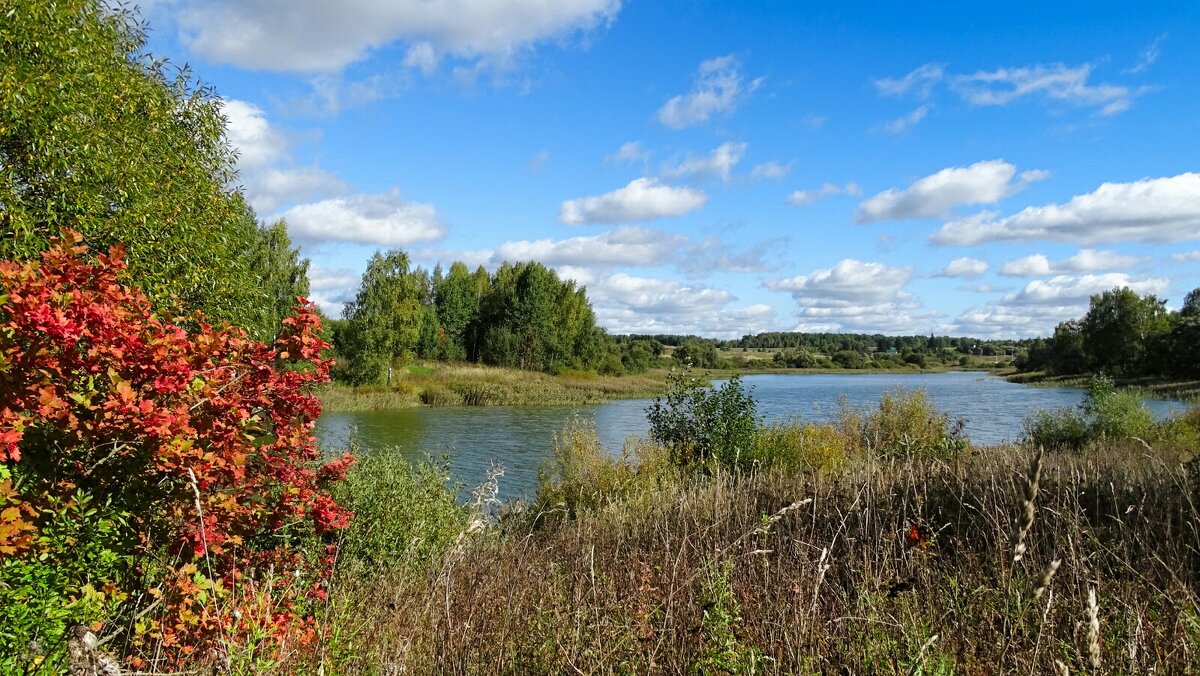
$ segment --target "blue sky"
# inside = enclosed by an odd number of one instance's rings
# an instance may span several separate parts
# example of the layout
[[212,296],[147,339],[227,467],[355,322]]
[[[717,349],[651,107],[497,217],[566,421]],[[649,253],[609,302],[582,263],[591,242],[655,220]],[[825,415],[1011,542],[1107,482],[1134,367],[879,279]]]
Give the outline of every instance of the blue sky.
[[262,219],[282,217],[312,263],[313,298],[334,315],[353,294],[366,259],[378,248],[403,248],[423,267],[458,260],[493,268],[504,260],[538,259],[586,286],[601,324],[612,332],[689,333],[728,338],[770,329],[1001,336],[1043,335],[1086,310],[1089,295],[1122,284],[1166,299],[1175,308],[1200,279],[1200,4],[1187,3],[925,3],[663,2],[604,0],[156,0],[146,7],[153,53],[187,63],[225,99],[229,141],[240,150],[240,183]]

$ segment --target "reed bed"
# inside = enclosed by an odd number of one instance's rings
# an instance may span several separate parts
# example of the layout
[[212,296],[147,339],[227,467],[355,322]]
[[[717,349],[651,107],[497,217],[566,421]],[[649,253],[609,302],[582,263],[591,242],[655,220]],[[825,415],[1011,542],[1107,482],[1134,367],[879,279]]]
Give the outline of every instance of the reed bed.
[[567,372],[557,375],[503,368],[472,365],[439,365],[398,376],[392,387],[368,386],[357,388],[333,385],[321,394],[323,409],[329,411],[372,410],[418,406],[458,406],[517,405],[522,406],[595,404],[615,399],[649,397],[661,393],[665,384],[662,375],[601,376],[583,372]]

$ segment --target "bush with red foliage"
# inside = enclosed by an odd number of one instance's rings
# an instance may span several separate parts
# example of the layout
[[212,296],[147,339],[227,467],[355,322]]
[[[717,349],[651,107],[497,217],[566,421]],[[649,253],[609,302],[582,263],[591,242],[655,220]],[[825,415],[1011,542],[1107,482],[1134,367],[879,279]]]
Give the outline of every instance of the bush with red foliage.
[[[81,235],[69,231],[34,263],[0,263],[0,541],[0,564],[68,556],[70,552],[46,550],[57,542],[43,535],[43,514],[85,495],[109,512],[124,515],[110,548],[128,565],[120,580],[73,580],[86,593],[107,584],[109,598],[124,599],[99,633],[124,635],[115,645],[137,666],[151,659],[177,663],[197,659],[234,659],[237,650],[252,651],[255,659],[276,660],[314,636],[315,624],[307,608],[321,595],[332,561],[324,542],[349,524],[352,515],[329,496],[328,484],[343,479],[352,459],[348,456],[324,463],[311,432],[320,410],[312,389],[328,380],[329,362],[321,358],[320,320],[313,305],[303,298],[272,345],[249,340],[239,328],[210,326],[200,315],[175,323],[157,315],[142,292],[122,282],[124,266],[121,247],[87,261]],[[64,599],[79,590],[61,589]]]

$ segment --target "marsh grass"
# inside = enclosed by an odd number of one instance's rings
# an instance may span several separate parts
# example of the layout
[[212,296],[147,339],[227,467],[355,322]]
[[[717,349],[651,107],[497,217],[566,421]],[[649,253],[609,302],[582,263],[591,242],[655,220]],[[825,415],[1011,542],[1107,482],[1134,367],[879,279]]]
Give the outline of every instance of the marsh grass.
[[[469,538],[453,559],[421,575],[362,577],[331,591],[338,604],[354,608],[358,628],[351,659],[327,667],[329,672],[358,673],[715,673],[1049,673],[1060,663],[1074,673],[1093,671],[1097,654],[1111,673],[1196,673],[1200,666],[1199,533],[1194,461],[1180,451],[1096,447],[1087,455],[1046,454],[1038,464],[1035,491],[1029,485],[1035,453],[1029,447],[1011,446],[963,454],[954,464],[932,456],[863,456],[825,473],[782,468],[751,475],[671,473],[589,454],[591,465],[560,458],[557,462],[581,494],[592,481],[613,487],[577,504],[573,512],[551,522],[537,520],[534,510],[517,511],[480,536]],[[586,427],[564,431],[561,450],[592,444]],[[1021,558],[1013,562],[1013,523],[1023,530]],[[905,535],[918,525],[927,535],[915,542]]]
[[465,364],[455,365],[437,364],[430,366],[419,365],[408,369],[396,380],[394,387],[368,386],[354,388],[342,385],[332,385],[321,393],[323,409],[327,411],[372,410],[418,406],[557,405],[581,405],[598,403],[615,399],[648,397],[660,393],[664,387],[663,376],[653,373],[615,377],[583,372],[567,372],[559,375]]

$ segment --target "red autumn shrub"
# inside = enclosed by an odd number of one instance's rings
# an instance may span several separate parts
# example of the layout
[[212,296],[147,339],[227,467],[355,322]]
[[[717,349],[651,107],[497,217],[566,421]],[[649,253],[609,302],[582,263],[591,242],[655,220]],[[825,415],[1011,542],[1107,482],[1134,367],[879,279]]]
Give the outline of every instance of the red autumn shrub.
[[232,659],[236,650],[253,651],[255,659],[275,659],[314,636],[314,621],[304,607],[320,596],[332,562],[322,547],[352,516],[327,494],[328,483],[343,479],[351,457],[323,463],[312,432],[320,408],[312,388],[328,380],[329,363],[321,358],[320,320],[313,305],[302,298],[272,346],[250,340],[238,328],[215,328],[198,316],[187,320],[188,328],[156,316],[142,292],[121,282],[124,266],[120,246],[88,263],[80,234],[68,233],[35,263],[0,263],[0,556],[32,561],[71,556],[69,551],[45,552],[55,542],[41,534],[43,507],[67,504],[85,494],[124,525],[110,544],[118,561],[129,561],[121,580],[83,580],[80,588],[93,591],[108,582],[110,598],[127,599],[100,634],[124,632],[123,649],[137,665],[149,654],[176,664],[192,659]]

